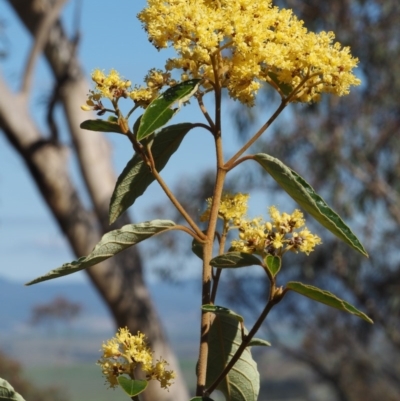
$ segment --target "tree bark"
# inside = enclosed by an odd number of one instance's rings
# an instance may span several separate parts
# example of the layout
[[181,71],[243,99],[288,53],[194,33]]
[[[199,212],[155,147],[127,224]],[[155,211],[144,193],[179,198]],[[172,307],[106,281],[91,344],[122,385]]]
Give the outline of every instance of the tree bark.
[[[12,94],[0,76],[0,127],[14,148],[23,158],[44,199],[77,257],[88,254],[104,233],[117,226],[108,227],[108,204],[116,179],[111,162],[109,146],[102,134],[81,130],[78,125],[89,116],[80,111],[80,105],[84,103],[89,88],[74,53],[73,45],[66,37],[59,22],[51,29],[45,49],[46,56],[52,69],[60,91],[60,101],[63,106],[84,181],[93,204],[94,213],[84,208],[67,169],[67,162],[69,151],[67,147],[45,138],[38,130],[28,111],[27,94]],[[160,399],[188,400],[188,394],[175,357],[167,341],[147,288],[143,280],[142,261],[136,248],[132,247],[112,259],[87,270],[88,275],[108,306],[118,327],[127,326],[134,333],[140,330],[146,334],[156,357],[161,356],[169,362],[171,368],[177,372],[177,378],[169,393],[152,384],[142,395],[143,400]],[[10,1],[11,5],[33,36],[34,36],[46,11],[34,9],[33,1]],[[121,217],[118,225],[130,223],[126,215]]]

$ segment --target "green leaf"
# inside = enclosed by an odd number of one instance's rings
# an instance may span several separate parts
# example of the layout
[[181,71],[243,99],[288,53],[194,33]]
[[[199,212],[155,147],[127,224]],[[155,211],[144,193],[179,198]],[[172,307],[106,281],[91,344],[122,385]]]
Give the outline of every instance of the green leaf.
[[271,346],[271,343],[265,340],[257,338],[252,338],[254,339],[251,339],[248,345],[249,347],[254,346]]
[[0,379],[0,400],[3,401],[25,401],[24,399],[19,393],[15,392],[14,388],[5,380],[1,378]]
[[108,115],[107,121],[114,123],[117,123],[118,125],[118,118],[115,116],[111,116],[113,115],[109,116]]
[[255,265],[262,265],[261,260],[255,256],[251,254],[243,252],[229,252],[218,256],[212,259],[210,262],[211,265],[217,268],[237,268]]
[[[139,155],[135,154],[125,167],[118,179],[113,193],[111,198],[109,211],[110,223],[111,224],[134,203],[136,199],[144,193],[147,188],[155,179],[148,167]],[[178,148],[185,135],[193,128],[193,124],[187,123],[172,125],[163,129],[155,135],[153,144],[151,149],[158,173],[164,168],[171,156]]]
[[275,83],[279,88],[284,95],[285,96],[287,96],[292,92],[293,88],[288,84],[283,83],[279,81],[277,74],[273,73],[274,72],[269,72],[268,75]]
[[[150,104],[146,109],[141,119],[137,134],[137,140],[140,141],[166,124],[180,108],[182,104],[188,100],[197,90],[201,80],[197,79],[194,79],[183,82],[172,87],[167,90],[150,103]],[[174,110],[170,108],[178,101],[178,108]]]
[[119,125],[115,122],[102,120],[101,119],[97,119],[95,120],[87,120],[83,122],[80,124],[80,128],[93,131],[104,132],[113,132],[117,133],[124,134],[121,129]]
[[266,263],[268,269],[272,275],[274,278],[280,270],[281,268],[281,258],[277,256],[269,255],[267,255],[265,259],[265,263]]
[[331,209],[326,203],[305,180],[294,171],[277,159],[265,154],[259,153],[254,156],[255,159],[294,200],[305,210],[311,215],[321,224],[335,235],[346,243],[351,247],[366,256],[368,256],[366,251],[358,239],[343,221],[338,214]]
[[191,399],[189,400],[192,401],[214,401],[210,398],[205,396],[203,397],[197,396],[199,397],[194,397]]
[[128,395],[132,397],[137,395],[144,391],[147,387],[148,385],[148,381],[144,380],[135,380],[128,378],[124,376],[118,376],[117,380],[121,387]]
[[357,309],[353,306],[347,302],[339,298],[333,294],[328,291],[320,289],[316,287],[298,282],[288,282],[286,286],[289,289],[318,302],[322,303],[337,309],[350,313],[359,317],[372,324],[374,323],[367,315]]
[[30,285],[49,280],[55,278],[71,274],[97,264],[113,256],[127,248],[136,244],[156,234],[175,226],[174,222],[167,220],[154,220],[136,224],[132,224],[126,225],[119,229],[111,231],[105,234],[89,255],[82,257],[75,261],[64,264],[60,267],[49,272],[45,275],[31,281],[25,285]]
[[139,128],[141,122],[142,116],[142,115],[138,117],[133,126],[133,133],[136,134],[137,134],[137,132]]
[[193,239],[192,244],[192,249],[191,247],[192,252],[202,260],[203,260],[203,244],[199,242],[195,239]]
[[201,309],[206,312],[210,312],[215,314],[218,315],[223,315],[228,316],[228,315],[234,318],[239,322],[244,322],[244,320],[242,316],[227,308],[210,304],[205,304],[207,305],[202,305]]
[[[242,341],[242,335],[239,323],[236,318],[228,315],[214,315],[209,333],[209,348],[206,385],[208,387],[212,384],[232,358]],[[234,367],[220,384],[218,388],[224,395],[227,401],[256,401],[257,399],[260,387],[260,380],[256,362],[252,357],[250,348],[247,347]]]

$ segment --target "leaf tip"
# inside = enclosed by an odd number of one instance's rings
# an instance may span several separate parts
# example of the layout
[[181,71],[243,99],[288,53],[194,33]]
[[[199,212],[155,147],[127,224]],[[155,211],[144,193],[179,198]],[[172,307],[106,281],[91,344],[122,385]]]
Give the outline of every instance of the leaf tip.
[[373,324],[374,324],[374,321],[366,315],[365,316],[364,321],[365,319],[368,323]]

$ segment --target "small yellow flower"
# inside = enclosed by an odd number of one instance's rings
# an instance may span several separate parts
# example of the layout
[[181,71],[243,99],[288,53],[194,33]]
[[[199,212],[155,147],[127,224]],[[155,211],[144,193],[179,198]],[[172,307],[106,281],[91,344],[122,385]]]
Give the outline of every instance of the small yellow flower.
[[134,370],[139,366],[146,375],[147,380],[155,380],[159,381],[162,388],[167,388],[172,384],[171,380],[175,377],[175,373],[164,368],[169,364],[161,359],[153,365],[152,351],[147,345],[146,336],[138,331],[137,335],[132,335],[127,328],[120,328],[115,337],[103,343],[102,348],[103,354],[101,358],[98,362],[102,369],[103,374],[112,389],[118,385],[118,376],[125,374],[134,379]]
[[171,380],[175,378],[175,372],[174,372],[170,370],[166,370],[165,367],[169,364],[164,360],[161,359],[147,371],[147,377],[150,381],[150,379],[154,379],[159,381],[162,388],[168,388],[170,385]]
[[239,239],[231,241],[231,245],[234,251],[259,254],[263,257],[269,254],[282,256],[286,251],[303,252],[308,254],[314,250],[315,246],[321,243],[321,239],[316,235],[313,234],[306,228],[299,232],[294,230],[304,227],[305,221],[303,217],[303,213],[296,209],[292,214],[284,213],[280,213],[276,207],[271,206],[269,212],[272,222],[266,222],[261,218],[249,220],[241,217],[237,223],[239,231]]
[[[262,84],[270,84],[283,97],[290,95],[290,102],[311,102],[318,101],[322,93],[332,93],[340,96],[348,94],[351,86],[360,85],[360,80],[351,72],[357,65],[358,59],[351,56],[350,49],[334,41],[335,35],[331,32],[309,33],[301,20],[297,19],[291,10],[278,8],[272,4],[272,0],[257,1],[253,0],[147,0],[148,6],[138,15],[153,45],[158,49],[173,47],[178,56],[168,60],[166,64],[167,72],[176,69],[182,71],[182,80],[197,78],[205,78],[205,89],[211,88],[210,82],[215,82],[217,78],[221,87],[226,88],[231,97],[251,107]],[[285,94],[281,84],[289,88],[289,93]]]
[[106,75],[100,69],[95,69],[92,73],[91,77],[95,84],[95,90],[90,90],[86,104],[81,106],[81,110],[88,111],[93,110],[98,112],[99,115],[104,114],[105,109],[101,101],[102,98],[106,98],[116,102],[120,97],[127,98],[130,92],[129,89],[131,85],[131,82],[120,77],[119,73],[113,69]]
[[315,246],[322,243],[321,238],[313,234],[306,228],[298,233],[297,232],[293,233],[293,237],[290,243],[290,250],[296,252],[298,251],[306,253],[307,255],[314,250]]
[[130,92],[129,97],[137,104],[143,107],[147,107],[160,93],[161,89],[166,85],[172,86],[177,83],[171,79],[171,74],[161,70],[153,69],[152,68],[146,76],[144,80],[146,84],[146,87],[141,87],[135,86],[135,88]]
[[276,233],[274,238],[272,240],[272,246],[276,249],[282,248],[284,245],[284,234],[282,233]]
[[[220,204],[218,212],[218,217],[222,219],[227,222],[233,221],[235,225],[235,220],[241,219],[246,213],[248,208],[247,203],[249,198],[249,194],[245,194],[239,193],[236,194],[224,193],[221,198]],[[206,210],[200,217],[200,221],[208,221],[210,215],[210,211],[212,203],[212,198],[208,198],[206,201],[208,206]]]
[[293,229],[302,227],[306,223],[303,217],[303,213],[297,209],[290,215],[286,213],[282,213],[282,216],[275,206],[270,206],[269,213],[272,220],[273,225],[275,226],[278,231],[287,233],[293,231]]

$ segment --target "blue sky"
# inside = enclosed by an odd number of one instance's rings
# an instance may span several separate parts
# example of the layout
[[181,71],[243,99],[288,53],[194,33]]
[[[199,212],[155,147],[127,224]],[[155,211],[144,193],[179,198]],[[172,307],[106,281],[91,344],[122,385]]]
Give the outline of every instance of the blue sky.
[[[0,132],[0,276],[15,280],[28,281],[74,258],[29,176],[21,160]],[[81,62],[88,76],[93,69],[98,67],[107,71],[113,67],[134,83],[142,83],[143,78],[149,69],[155,67],[162,68],[166,59],[174,54],[169,50],[158,52],[150,43],[136,16],[145,4],[144,0],[110,2],[102,0],[94,2],[82,2],[81,31],[79,54]],[[163,172],[163,176],[172,187],[182,174],[182,163],[185,163],[184,174],[195,179],[197,172],[214,164],[214,153],[211,137],[203,131],[193,131],[188,136]],[[6,24],[5,33],[9,42],[9,55],[0,65],[0,72],[14,90],[18,88],[24,69],[25,61],[32,42],[30,37],[4,0],[0,0],[0,17]],[[45,130],[45,126],[42,122],[43,102],[46,94],[50,93],[52,86],[51,76],[45,62],[42,58],[37,64],[34,81],[34,89],[31,99],[32,106],[31,111],[40,126]],[[131,156],[131,148],[126,139],[120,135],[106,134],[112,144],[114,161],[117,174],[121,171]],[[154,183],[147,193],[135,203],[134,212],[135,218],[142,221],[158,217],[149,215],[149,205],[164,196]],[[183,121],[204,121],[194,107],[189,106],[180,111],[174,122]],[[75,1],[70,1],[63,10],[63,19],[67,28],[71,31]],[[80,272],[62,279],[68,281],[85,281],[85,274]],[[235,139],[231,139],[224,150],[231,155],[236,147]],[[226,120],[225,130],[232,132],[231,124]],[[228,109],[232,101],[227,100]]]

